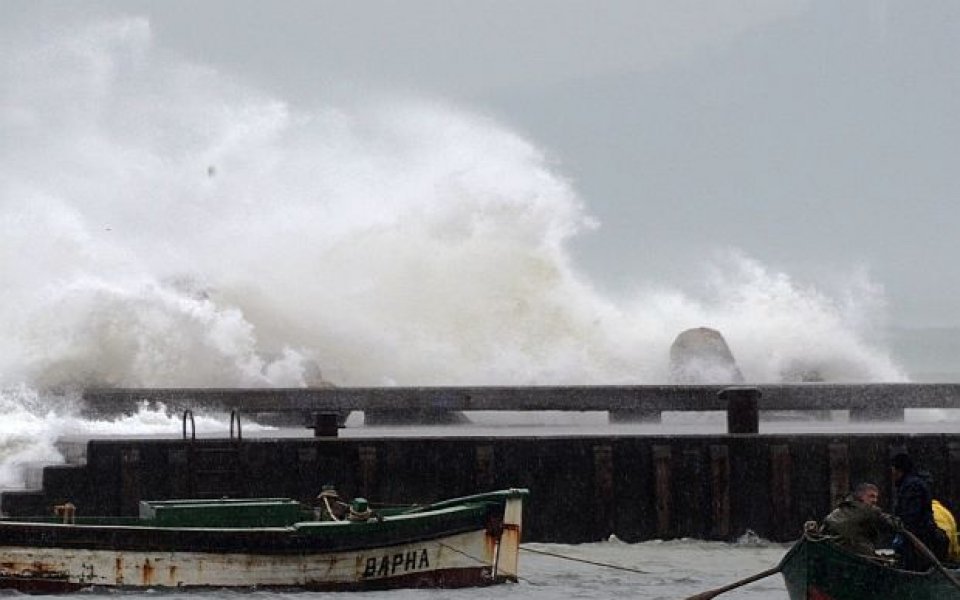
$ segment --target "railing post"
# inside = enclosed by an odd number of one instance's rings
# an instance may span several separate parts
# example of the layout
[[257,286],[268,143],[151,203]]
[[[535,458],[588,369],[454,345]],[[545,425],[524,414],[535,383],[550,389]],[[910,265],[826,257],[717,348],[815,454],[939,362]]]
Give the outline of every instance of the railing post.
[[196,429],[194,416],[192,410],[186,409],[183,414],[182,419],[182,436],[185,441],[187,438],[187,423],[189,418],[191,429],[190,440],[196,439]]
[[760,396],[760,392],[757,388],[747,387],[736,387],[723,389],[718,394],[719,398],[727,402],[727,416],[728,434],[757,434],[759,430],[759,416],[758,403]]
[[314,437],[338,437],[339,427],[338,413],[313,413],[314,423],[307,427],[314,429]]
[[236,428],[236,432],[237,440],[240,441],[242,440],[242,431],[239,412],[238,410],[232,410],[230,417],[230,439],[234,439],[234,428]]

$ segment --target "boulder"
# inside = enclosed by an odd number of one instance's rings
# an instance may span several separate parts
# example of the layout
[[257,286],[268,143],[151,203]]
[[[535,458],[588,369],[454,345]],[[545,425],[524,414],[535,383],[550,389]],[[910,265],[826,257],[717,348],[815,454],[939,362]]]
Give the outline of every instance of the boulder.
[[730,349],[721,333],[713,328],[700,327],[682,331],[670,347],[669,383],[678,384],[736,384],[743,383],[744,379]]

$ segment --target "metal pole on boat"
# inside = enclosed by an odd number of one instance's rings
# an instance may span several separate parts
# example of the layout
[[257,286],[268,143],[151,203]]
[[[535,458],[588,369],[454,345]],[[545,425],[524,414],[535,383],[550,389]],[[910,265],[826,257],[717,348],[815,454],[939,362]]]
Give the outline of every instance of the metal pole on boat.
[[900,533],[904,535],[916,548],[919,551],[947,578],[954,587],[960,588],[960,582],[950,571],[946,569],[933,552],[914,534],[905,528],[901,528]]

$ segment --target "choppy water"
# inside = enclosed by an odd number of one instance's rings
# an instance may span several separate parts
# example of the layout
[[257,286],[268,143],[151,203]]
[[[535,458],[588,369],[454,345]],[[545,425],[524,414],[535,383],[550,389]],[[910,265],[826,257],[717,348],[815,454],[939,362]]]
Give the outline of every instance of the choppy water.
[[[520,588],[520,597],[543,598],[577,597],[595,599],[619,598],[670,599],[682,598],[727,584],[775,566],[789,546],[752,541],[734,544],[678,540],[664,542],[656,541],[633,544],[611,542],[573,546],[555,545],[531,545],[531,547],[601,562],[643,570],[644,574],[615,571],[606,568],[580,564],[527,553],[522,554],[525,581]],[[787,598],[782,578],[774,576],[723,595],[727,598]]]

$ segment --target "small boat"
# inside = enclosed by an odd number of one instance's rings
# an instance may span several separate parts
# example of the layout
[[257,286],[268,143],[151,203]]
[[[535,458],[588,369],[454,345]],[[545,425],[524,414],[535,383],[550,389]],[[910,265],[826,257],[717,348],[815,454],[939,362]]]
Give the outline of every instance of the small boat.
[[[960,589],[952,583],[944,572],[932,567],[924,572],[908,571],[896,567],[893,560],[869,557],[854,553],[832,542],[830,538],[807,532],[782,559],[780,567],[791,600],[960,600]],[[960,575],[960,570],[948,569],[953,575]]]
[[528,490],[511,489],[452,499],[424,506],[371,511],[362,498],[352,501],[353,514],[341,520],[319,520],[315,507],[285,498],[141,501],[139,517],[80,517],[70,505],[59,507],[58,516],[0,519],[0,587],[32,593],[57,593],[89,588],[268,588],[318,590],[358,590],[412,587],[457,587],[480,586],[517,580],[523,504]]

